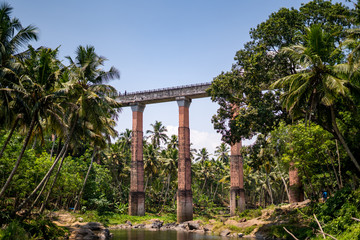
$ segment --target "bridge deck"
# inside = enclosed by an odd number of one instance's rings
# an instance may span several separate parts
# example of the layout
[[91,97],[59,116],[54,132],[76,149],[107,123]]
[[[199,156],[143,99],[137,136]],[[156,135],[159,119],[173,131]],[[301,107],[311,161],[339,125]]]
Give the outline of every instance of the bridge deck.
[[143,104],[149,104],[165,102],[174,101],[179,97],[187,97],[191,99],[208,97],[206,90],[210,87],[211,83],[203,83],[199,84],[189,85],[169,88],[157,89],[145,91],[141,91],[122,94],[116,100],[121,103],[124,107],[140,103]]

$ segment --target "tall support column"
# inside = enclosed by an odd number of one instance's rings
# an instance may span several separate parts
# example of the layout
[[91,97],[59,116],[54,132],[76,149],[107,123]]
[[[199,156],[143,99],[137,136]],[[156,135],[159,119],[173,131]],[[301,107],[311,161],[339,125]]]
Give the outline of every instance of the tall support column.
[[177,99],[177,101],[179,108],[179,126],[178,130],[179,148],[178,173],[178,182],[177,205],[177,219],[178,223],[188,221],[193,219],[193,203],[191,185],[191,170],[190,147],[190,140],[189,117],[189,107],[192,99],[182,97]]
[[235,216],[236,214],[245,210],[245,197],[243,177],[243,163],[241,154],[241,150],[242,146],[241,142],[237,142],[231,146],[230,167],[230,181],[231,185],[230,192],[230,215]]
[[132,149],[131,172],[130,188],[129,203],[129,215],[140,216],[145,215],[145,204],[144,181],[144,173],[143,150],[143,113],[145,105],[140,104],[131,106],[133,114],[132,133]]
[[298,169],[293,165],[295,165],[294,162],[290,162],[289,173],[289,193],[290,197],[289,202],[292,203],[300,202],[304,201],[304,193],[302,184],[301,179],[298,173]]

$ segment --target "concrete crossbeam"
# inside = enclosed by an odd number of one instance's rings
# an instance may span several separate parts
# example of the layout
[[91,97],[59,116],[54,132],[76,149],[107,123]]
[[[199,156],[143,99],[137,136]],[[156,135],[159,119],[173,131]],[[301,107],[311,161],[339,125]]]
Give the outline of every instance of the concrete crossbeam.
[[208,97],[206,90],[210,87],[211,83],[204,83],[200,84],[176,87],[170,88],[158,89],[138,92],[126,93],[121,94],[116,100],[121,103],[124,107],[139,103],[144,104],[149,104],[165,102],[174,101],[180,97],[186,97],[192,99]]

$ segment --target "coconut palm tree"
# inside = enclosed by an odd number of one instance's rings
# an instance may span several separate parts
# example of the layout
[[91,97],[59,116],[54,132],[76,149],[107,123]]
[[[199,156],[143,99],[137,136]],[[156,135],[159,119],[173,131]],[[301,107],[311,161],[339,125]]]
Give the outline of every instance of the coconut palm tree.
[[22,101],[25,106],[28,116],[31,116],[31,120],[23,146],[14,167],[0,193],[0,197],[2,196],[9,185],[16,172],[33,132],[36,127],[41,129],[40,120],[45,119],[50,115],[59,122],[60,126],[62,123],[62,114],[64,111],[59,101],[63,96],[63,92],[55,89],[55,84],[58,80],[61,73],[61,64],[57,57],[58,49],[53,50],[44,48],[37,51],[33,47],[29,46],[29,58],[16,58],[21,68],[21,73],[19,74],[14,73],[18,82],[19,83],[13,83],[13,88],[5,88],[1,89],[1,92],[7,92],[14,95]]
[[156,150],[152,144],[145,144],[143,148],[144,152],[144,170],[146,178],[145,184],[144,191],[146,191],[149,181],[151,182],[155,175],[159,173],[160,166]]
[[208,152],[206,148],[202,148],[201,150],[200,148],[200,151],[196,153],[196,157],[195,160],[200,162],[202,165],[205,161],[209,160],[209,158],[210,154]]
[[340,77],[340,69],[334,66],[337,60],[338,54],[332,35],[323,31],[320,25],[313,24],[310,28],[307,28],[304,37],[304,45],[295,45],[282,49],[282,52],[290,55],[297,63],[301,70],[297,73],[281,78],[271,85],[272,88],[282,88],[284,91],[281,97],[283,105],[294,118],[306,115],[305,119],[310,121],[314,116],[317,122],[336,137],[342,144],[348,155],[358,170],[360,171],[360,166],[351,151],[337,125],[336,118],[336,103],[338,98],[343,98],[350,102],[349,98],[351,85],[350,81]]
[[[17,80],[14,72],[18,74],[19,67],[14,56],[19,54],[22,47],[27,45],[30,40],[37,40],[37,28],[31,25],[24,28],[19,19],[10,17],[13,9],[8,3],[2,3],[0,6],[0,88],[12,88],[12,83]],[[6,91],[1,91],[0,94],[0,124],[11,129],[0,153],[0,158],[4,151],[20,121],[23,118],[22,105],[14,95]]]
[[165,126],[163,126],[161,121],[155,121],[155,124],[151,124],[153,130],[147,130],[146,134],[150,134],[149,138],[151,139],[151,142],[154,146],[156,148],[160,147],[161,142],[166,142],[168,138],[168,137],[166,134],[167,130]]
[[220,161],[221,161],[226,164],[229,164],[229,158],[230,160],[229,153],[230,150],[228,145],[224,143],[221,143],[220,145],[216,147],[215,154],[217,156],[218,156],[217,160]]
[[[40,188],[51,174],[55,166],[59,160],[63,162],[72,140],[74,148],[80,140],[78,133],[95,138],[104,138],[109,141],[110,136],[115,136],[114,121],[120,111],[120,104],[114,100],[117,95],[117,91],[111,86],[103,84],[105,82],[113,78],[119,77],[118,71],[112,66],[108,72],[100,68],[106,59],[97,55],[93,46],[89,46],[85,47],[79,46],[76,52],[76,56],[75,61],[68,57],[71,63],[69,67],[70,73],[68,81],[63,83],[63,90],[67,96],[67,100],[72,107],[64,114],[67,116],[69,129],[65,143],[60,153],[47,173],[38,185],[33,191],[17,209],[20,210]],[[61,167],[57,170],[60,171]]]

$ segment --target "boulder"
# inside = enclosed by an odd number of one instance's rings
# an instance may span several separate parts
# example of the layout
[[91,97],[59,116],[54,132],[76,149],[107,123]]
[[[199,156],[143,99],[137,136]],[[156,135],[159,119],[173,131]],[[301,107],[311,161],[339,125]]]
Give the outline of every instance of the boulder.
[[224,230],[220,232],[220,236],[228,236],[230,233],[230,231],[226,229],[227,230]]
[[107,240],[111,238],[111,235],[109,230],[105,228],[102,224],[95,222],[90,222],[83,225],[74,224],[78,227],[72,232],[69,238],[71,240]]
[[200,226],[199,222],[195,221],[189,221],[187,222],[188,226],[188,229],[191,230],[197,230],[201,227]]
[[242,222],[246,222],[248,220],[245,218],[243,218],[239,220],[240,224]]
[[157,220],[158,221],[154,221],[152,224],[151,228],[160,229],[163,225],[163,221]]
[[97,222],[89,222],[85,225],[81,226],[81,228],[88,228],[93,231],[99,231],[105,228],[102,226],[103,225]]
[[145,227],[145,224],[138,224],[133,227],[134,228],[140,228],[138,229],[143,228]]
[[168,223],[162,226],[164,227],[161,228],[168,229],[172,229],[178,226],[179,225],[175,222],[171,222],[173,223]]

